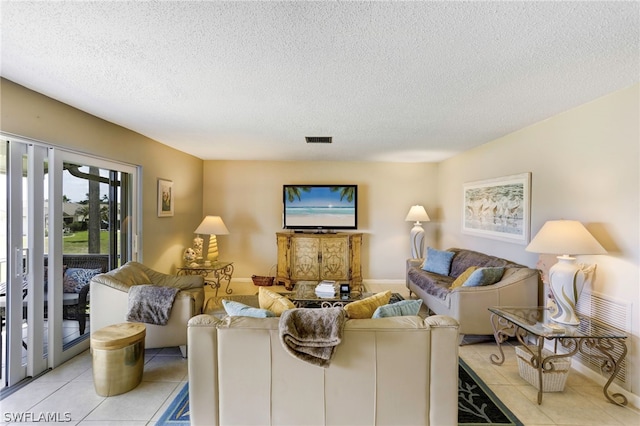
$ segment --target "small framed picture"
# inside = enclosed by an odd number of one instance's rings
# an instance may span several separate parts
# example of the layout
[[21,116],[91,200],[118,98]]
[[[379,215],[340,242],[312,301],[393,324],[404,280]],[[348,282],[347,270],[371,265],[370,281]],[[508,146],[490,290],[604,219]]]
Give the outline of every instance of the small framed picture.
[[170,217],[174,216],[174,199],[172,191],[173,182],[169,180],[158,178],[157,199],[157,213],[158,217]]

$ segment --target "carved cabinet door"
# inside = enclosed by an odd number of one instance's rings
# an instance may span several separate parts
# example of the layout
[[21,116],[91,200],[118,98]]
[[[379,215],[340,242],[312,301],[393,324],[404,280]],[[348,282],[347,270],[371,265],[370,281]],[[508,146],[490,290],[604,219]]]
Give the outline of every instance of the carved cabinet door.
[[320,265],[320,278],[330,280],[349,280],[349,274],[348,268],[349,262],[349,241],[347,236],[342,237],[330,238],[321,239],[321,250],[320,254],[321,258]]
[[296,237],[291,240],[291,279],[296,280],[320,280],[320,239],[311,237]]

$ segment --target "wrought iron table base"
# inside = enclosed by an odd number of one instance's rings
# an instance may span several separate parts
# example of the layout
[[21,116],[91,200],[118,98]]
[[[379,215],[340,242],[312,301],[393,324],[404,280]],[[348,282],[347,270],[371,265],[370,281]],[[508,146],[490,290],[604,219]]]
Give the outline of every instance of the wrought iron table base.
[[[595,357],[601,361],[601,371],[610,375],[603,388],[604,396],[611,402],[617,405],[626,406],[628,402],[626,397],[620,393],[609,393],[608,389],[618,372],[627,352],[626,344],[617,338],[564,336],[560,337],[547,337],[547,339],[556,339],[568,353],[555,353],[551,356],[543,357],[542,352],[544,345],[545,337],[527,331],[507,319],[492,312],[491,320],[494,331],[494,335],[499,351],[499,355],[491,354],[490,361],[496,365],[503,365],[505,357],[501,344],[510,337],[515,337],[531,355],[531,364],[537,370],[538,378],[538,388],[537,402],[541,405],[543,390],[543,372],[549,372],[554,370],[553,360],[570,357],[579,352],[587,356]],[[524,339],[530,334],[536,337],[536,351],[531,351]],[[622,346],[622,353],[616,360],[613,352],[616,342]],[[588,351],[596,349],[600,353],[596,354]]]

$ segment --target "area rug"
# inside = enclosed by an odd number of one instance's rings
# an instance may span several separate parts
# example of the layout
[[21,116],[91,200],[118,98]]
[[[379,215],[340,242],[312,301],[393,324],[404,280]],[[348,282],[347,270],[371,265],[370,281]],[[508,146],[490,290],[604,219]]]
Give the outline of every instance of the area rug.
[[[498,425],[523,426],[523,424],[519,421],[465,362],[459,359],[458,424],[466,426],[477,425]],[[175,398],[156,424],[156,426],[189,426],[189,414],[188,385],[187,383]]]

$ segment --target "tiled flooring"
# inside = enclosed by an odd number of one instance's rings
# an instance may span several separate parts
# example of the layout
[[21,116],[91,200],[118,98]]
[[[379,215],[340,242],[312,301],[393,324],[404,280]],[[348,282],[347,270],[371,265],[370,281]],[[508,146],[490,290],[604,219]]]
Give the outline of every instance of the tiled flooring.
[[[57,413],[63,417],[68,412],[72,420],[66,424],[93,425],[153,425],[187,381],[187,361],[181,357],[178,348],[147,350],[142,384],[128,393],[107,398],[98,396],[93,389],[90,355],[87,351],[0,401],[1,424],[9,424],[7,415],[30,412],[37,416],[41,413]],[[575,371],[571,371],[564,393],[544,393],[542,406],[536,404],[536,390],[519,377],[513,346],[506,346],[506,363],[501,366],[494,366],[488,360],[489,355],[495,351],[495,343],[485,342],[460,346],[460,355],[525,425],[640,425],[640,411],[633,408],[619,407],[607,402],[604,397],[600,386]],[[235,284],[233,294],[250,294],[256,290],[251,284],[243,285]],[[407,297],[405,286],[392,289]],[[377,285],[370,291],[379,291]],[[47,424],[43,422],[33,422],[38,425]]]

